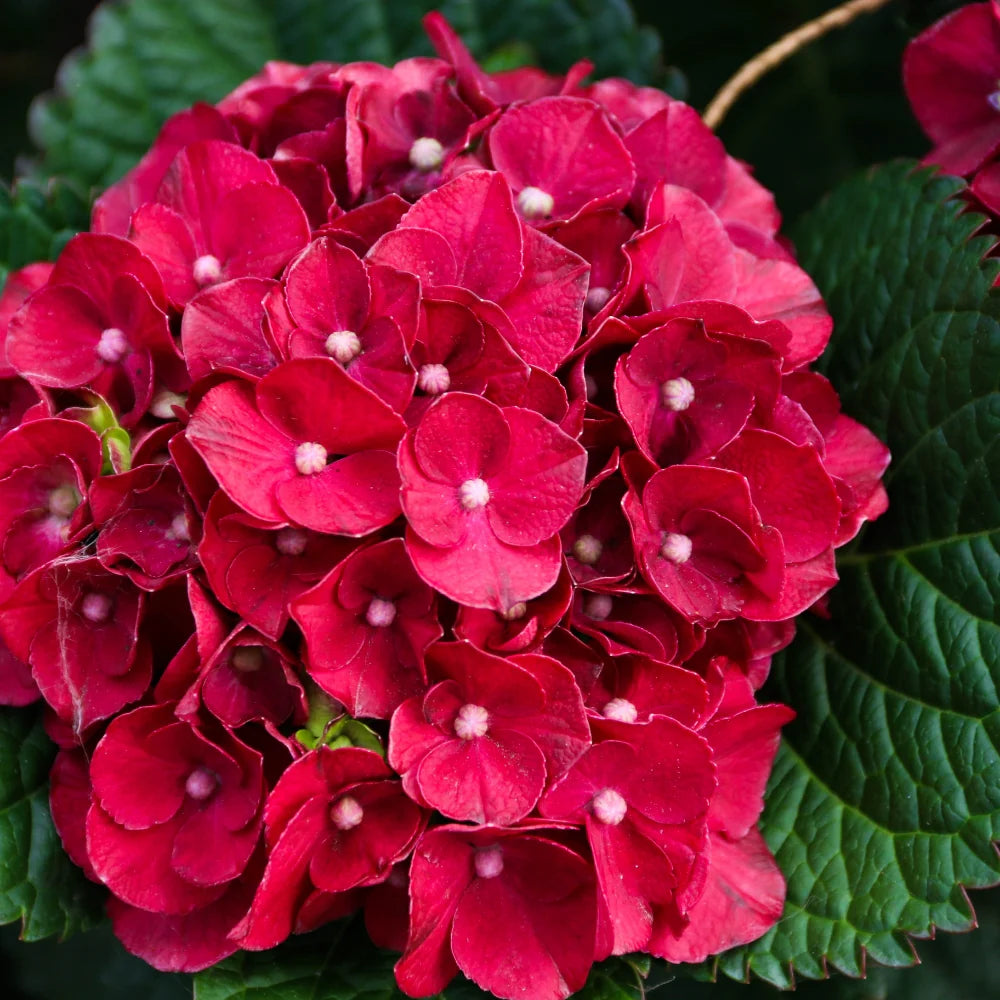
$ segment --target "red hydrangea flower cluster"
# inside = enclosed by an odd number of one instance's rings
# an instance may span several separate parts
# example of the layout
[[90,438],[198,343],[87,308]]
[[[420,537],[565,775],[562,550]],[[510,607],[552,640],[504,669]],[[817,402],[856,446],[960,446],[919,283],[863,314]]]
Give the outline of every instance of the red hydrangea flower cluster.
[[903,70],[905,89],[918,121],[935,146],[923,161],[970,180],[970,197],[976,207],[1000,221],[1000,0],[989,0],[960,8],[937,22],[910,43],[904,55]]
[[124,944],[161,969],[199,970],[239,948],[262,949],[361,909],[374,942],[401,951],[397,981],[413,997],[435,995],[460,971],[497,996],[557,1000],[582,987],[593,961],[637,950],[691,962],[761,935],[781,914],[785,883],[755,826],[786,707],[756,702],[772,654],[791,639],[794,617],[820,600],[836,578],[832,552],[884,509],[885,447],[841,411],[834,389],[810,368],[832,327],[817,290],[779,239],[774,201],[684,103],[617,79],[585,86],[586,64],[559,78],[531,69],[486,75],[438,15],[426,24],[441,57],[378,65],[271,65],[213,108],[202,104],[171,119],[139,166],[96,202],[91,231],[73,238],[57,261],[13,274],[0,303],[5,341],[0,459],[1,692],[14,705],[45,697],[49,732],[62,748],[52,774],[52,813],[71,857],[110,891],[109,914]]

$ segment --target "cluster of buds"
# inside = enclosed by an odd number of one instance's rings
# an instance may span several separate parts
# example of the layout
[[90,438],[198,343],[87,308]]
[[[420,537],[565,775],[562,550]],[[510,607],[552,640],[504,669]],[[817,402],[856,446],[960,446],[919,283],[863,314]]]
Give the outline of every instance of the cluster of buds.
[[833,551],[885,508],[886,448],[841,410],[830,383],[811,370],[832,329],[818,292],[779,237],[774,200],[684,103],[617,79],[585,86],[586,63],[557,78],[533,69],[485,74],[440,16],[426,25],[439,54],[394,65],[271,65],[214,107],[200,105],[171,119],[139,166],[96,201],[91,230],[72,239],[58,260],[13,274],[0,300],[4,344],[0,420],[0,695],[12,705],[45,698],[48,731],[61,748],[52,773],[52,813],[70,857],[109,890],[108,910],[120,940],[160,969],[200,970],[238,949],[262,949],[360,910],[375,943],[401,951],[396,979],[410,996],[435,995],[460,971],[496,996],[557,1000],[582,987],[594,960],[636,951],[692,962],[763,934],[781,915],[785,883],[756,826],[786,707],[756,701],[773,653],[791,641],[794,617],[819,602],[836,580]]

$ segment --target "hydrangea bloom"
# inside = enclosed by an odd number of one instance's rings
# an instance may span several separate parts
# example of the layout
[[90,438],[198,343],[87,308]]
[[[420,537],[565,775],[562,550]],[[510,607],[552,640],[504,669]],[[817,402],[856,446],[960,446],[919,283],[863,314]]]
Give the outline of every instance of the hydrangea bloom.
[[832,328],[817,290],[779,238],[774,201],[685,104],[618,79],[585,86],[586,63],[558,77],[527,69],[489,75],[480,69],[441,17],[426,22],[440,58],[375,64],[270,65],[214,107],[200,105],[171,119],[139,166],[97,200],[91,224],[55,261],[13,274],[0,298],[0,700],[19,705],[43,696],[60,754],[52,773],[52,811],[70,856],[109,891],[109,913],[124,944],[161,969],[197,971],[241,948],[262,949],[361,909],[374,941],[401,951],[397,981],[413,997],[437,994],[460,971],[500,997],[560,1000],[583,985],[593,961],[639,949],[672,961],[695,961],[763,934],[780,916],[785,884],[756,827],[780,729],[791,711],[755,700],[773,654],[792,639],[793,621],[836,582],[832,551],[885,509],[886,448],[840,410],[834,389],[810,369]]

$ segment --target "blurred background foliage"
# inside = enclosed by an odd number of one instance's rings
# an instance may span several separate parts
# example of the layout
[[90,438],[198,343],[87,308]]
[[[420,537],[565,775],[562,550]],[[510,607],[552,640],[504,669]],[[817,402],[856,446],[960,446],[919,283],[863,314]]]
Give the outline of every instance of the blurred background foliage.
[[[900,156],[921,156],[928,146],[911,117],[900,83],[900,58],[907,39],[959,4],[951,0],[899,0],[823,40],[788,61],[740,99],[719,131],[731,153],[753,164],[761,181],[774,190],[789,222],[845,177],[869,164]],[[672,90],[684,89],[688,101],[701,110],[739,66],[777,38],[832,6],[827,0],[633,0],[639,21],[659,31]],[[18,943],[16,925],[0,929],[0,996],[5,1000],[132,1000],[178,1000],[191,994],[188,978],[155,973],[123,950],[106,926],[65,942]],[[61,58],[85,41],[87,18],[96,4],[89,0],[0,0],[0,177],[10,180],[18,173],[18,163],[32,152],[25,123],[33,96],[53,86]],[[923,966],[906,970],[872,969],[865,981],[836,980],[801,984],[797,993],[817,1000],[978,1000],[997,995],[1000,968],[1000,894],[995,890],[973,897],[981,920],[978,932],[917,943]],[[651,995],[696,1000],[755,1000],[776,995],[770,987],[723,982],[713,985],[677,979],[657,986]]]

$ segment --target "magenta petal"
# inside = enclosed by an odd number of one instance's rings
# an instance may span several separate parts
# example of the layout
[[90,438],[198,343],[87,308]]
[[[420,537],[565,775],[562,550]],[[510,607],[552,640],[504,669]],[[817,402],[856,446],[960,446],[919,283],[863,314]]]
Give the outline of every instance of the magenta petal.
[[[509,1000],[529,995],[535,1000],[562,1000],[583,986],[594,957],[595,899],[591,865],[564,846],[536,837],[507,837],[499,842],[503,853],[504,872],[494,878],[477,878],[464,894],[455,912],[451,948],[461,970],[482,988]],[[535,895],[543,885],[548,890],[544,896]]]
[[276,488],[278,503],[290,520],[316,531],[353,536],[365,535],[392,522],[400,513],[395,455],[391,452],[371,450],[348,455],[330,464],[320,474],[312,476],[296,476],[278,484]]
[[329,803],[317,796],[305,802],[294,815],[275,844],[271,845],[266,869],[246,918],[232,933],[240,947],[251,950],[261,950],[274,947],[287,938],[294,928],[297,906],[309,889],[308,869],[317,841],[326,827]]
[[461,604],[504,612],[520,602],[530,600],[552,587],[558,577],[562,559],[560,539],[556,535],[535,546],[513,547],[499,541],[484,521],[471,522],[464,542],[452,548],[438,548],[425,543],[409,529],[406,538],[407,549],[416,569],[423,579],[442,593]]
[[311,330],[322,331],[324,335],[337,330],[359,331],[366,323],[371,292],[366,267],[354,253],[327,237],[314,241],[290,266],[285,279],[288,308],[296,323]]
[[193,266],[198,254],[190,230],[184,220],[175,212],[164,204],[148,203],[143,205],[132,215],[129,238],[156,266],[162,276],[167,293],[174,305],[180,308],[199,290],[194,277]]
[[422,796],[431,807],[454,819],[504,826],[511,825],[528,814],[536,803],[545,785],[546,774],[545,761],[541,751],[531,739],[512,729],[504,729],[467,741],[455,739],[430,751],[419,766],[416,777]]
[[457,266],[456,282],[481,297],[498,303],[514,288],[522,273],[521,225],[515,211],[509,187],[501,175],[484,171],[471,171],[427,194],[405,215],[400,225],[404,228],[417,227],[431,230],[444,237],[454,254]]
[[189,303],[182,316],[181,332],[184,355],[191,378],[197,380],[218,369],[259,377],[271,370],[277,361],[263,334],[264,298],[279,285],[269,279],[241,278],[207,288]]
[[589,211],[608,206],[621,209],[627,201],[636,177],[630,155],[599,104],[582,98],[560,96],[545,98],[509,109],[500,119],[490,134],[490,152],[495,166],[517,192],[526,187],[536,187],[549,194],[554,200],[553,217],[567,219],[584,209]]
[[187,438],[203,458],[230,498],[250,514],[271,522],[284,522],[286,518],[275,498],[275,485],[296,475],[294,460],[295,443],[278,431],[260,415],[254,403],[254,388],[244,383],[228,382],[209,391],[198,406],[185,434]]
[[186,914],[219,898],[225,890],[224,886],[200,887],[187,882],[174,872],[168,862],[175,829],[169,824],[133,831],[117,826],[96,804],[91,807],[87,821],[88,854],[99,878],[117,897],[134,906],[159,913]]
[[458,267],[454,254],[445,237],[429,229],[411,227],[394,230],[382,236],[372,249],[368,257],[372,262],[392,267],[415,275],[429,288],[456,284],[458,280]]
[[718,833],[710,838],[710,869],[704,893],[689,912],[689,923],[677,936],[666,926],[657,928],[649,945],[650,952],[671,962],[700,962],[710,955],[755,940],[772,927],[781,918],[785,897],[784,879],[763,839],[754,828],[745,837],[734,843]]
[[533,228],[524,232],[525,261],[523,278],[501,304],[513,324],[514,334],[512,345],[524,361],[551,373],[565,360],[579,338],[583,322],[588,283],[589,267],[583,259]]
[[486,508],[487,517],[499,540],[512,545],[535,545],[562,529],[579,504],[585,481],[587,458],[584,448],[549,421],[533,411],[516,408],[505,408],[504,413],[510,428],[511,440],[516,443],[502,472],[491,481],[491,499]]
[[259,839],[260,819],[242,830],[234,832],[226,831],[223,843],[219,835],[220,817],[218,807],[211,802],[205,806],[197,807],[180,825],[175,834],[171,856],[171,866],[186,881],[203,886],[212,886],[227,882],[241,875]]
[[337,362],[329,358],[305,358],[286,361],[262,378],[257,387],[257,399],[261,414],[298,444],[302,442],[320,442],[333,456],[372,449],[394,449],[405,429],[402,419],[383,401],[348,375]]
[[468,479],[479,478],[487,479],[494,475],[508,456],[511,435],[502,410],[481,397],[460,393],[446,395],[426,412],[413,437],[413,452],[423,474],[433,480],[459,486]]
[[429,831],[418,841],[411,866],[410,901],[410,930],[405,952],[395,968],[396,979],[400,987],[412,996],[429,996],[441,992],[459,970],[452,956],[450,942],[453,916],[464,891],[474,877],[472,863],[473,848],[447,832]]
[[238,946],[228,934],[247,911],[253,894],[254,883],[248,879],[233,883],[219,899],[182,916],[154,913],[131,906],[111,895],[106,905],[115,935],[129,951],[162,972],[197,972],[216,964],[236,951]]
[[77,288],[66,285],[48,285],[39,290],[26,305],[10,322],[6,343],[7,359],[20,375],[42,385],[56,387],[70,387],[87,384],[95,379],[105,366],[96,349],[103,330],[108,324],[104,312],[85,294]]
[[304,211],[296,198],[288,189],[272,184],[247,184],[228,194],[220,203],[213,217],[209,246],[221,262],[224,278],[235,278],[248,276],[266,278],[275,277],[284,265],[308,242],[310,230]]

